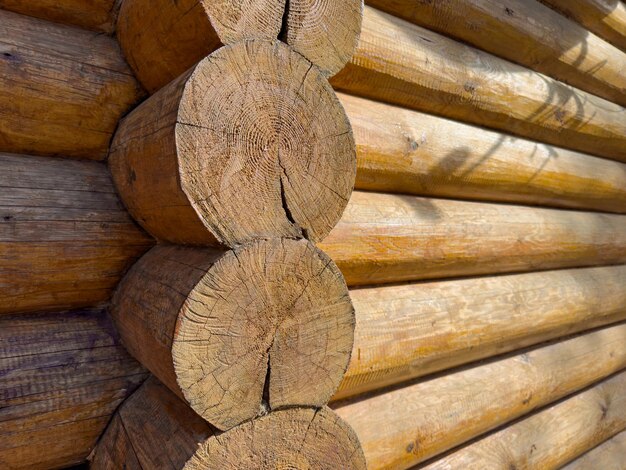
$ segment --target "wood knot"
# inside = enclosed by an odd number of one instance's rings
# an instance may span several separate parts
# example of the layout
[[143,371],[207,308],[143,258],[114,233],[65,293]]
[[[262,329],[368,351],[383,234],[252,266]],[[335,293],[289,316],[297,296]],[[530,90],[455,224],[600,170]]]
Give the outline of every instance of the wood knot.
[[3,217],[4,222],[5,221],[9,221],[13,219],[13,216],[9,215],[7,215]]
[[563,110],[559,109],[560,110],[555,111],[555,117],[558,122],[562,125],[565,123],[565,113]]
[[468,93],[472,93],[472,94],[476,91],[477,85],[471,82],[467,82],[464,84],[464,88]]
[[514,16],[514,14],[515,14],[513,10],[507,7],[506,9],[505,7],[505,13],[509,16]]

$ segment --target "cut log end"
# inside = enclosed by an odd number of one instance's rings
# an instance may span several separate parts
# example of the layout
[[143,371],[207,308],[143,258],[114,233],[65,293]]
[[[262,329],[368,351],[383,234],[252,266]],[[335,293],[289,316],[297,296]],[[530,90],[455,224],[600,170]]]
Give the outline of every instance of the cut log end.
[[363,12],[363,0],[344,0],[340,1],[332,0],[289,0],[286,27],[284,40],[295,49],[320,68],[326,76],[333,76],[345,66],[355,52],[360,34]]
[[[338,222],[350,196],[356,176],[356,151],[350,124],[341,105],[327,81],[313,65],[287,46],[276,41],[251,40],[222,48],[198,64],[184,84],[173,82],[150,100],[161,100],[177,87],[181,90],[176,107],[177,116],[169,131],[160,129],[156,137],[144,123],[158,118],[146,115],[162,109],[153,103],[137,109],[121,127],[113,146],[112,167],[116,180],[131,212],[154,236],[171,242],[197,244],[204,237],[230,247],[261,238],[284,237],[321,241]],[[166,175],[151,168],[147,158],[160,158],[145,154],[151,140],[162,138],[164,131],[173,135],[177,175]],[[193,227],[185,226],[176,220],[164,220],[164,213],[176,213],[179,221],[184,210],[198,221]],[[173,211],[172,207],[179,208],[182,199],[186,207]],[[159,190],[158,198],[153,197],[155,188]]]
[[292,409],[275,412],[251,422],[246,423],[221,435],[209,439],[203,443],[193,457],[185,465],[185,470],[261,468],[274,468],[283,470],[328,469],[345,469],[364,470],[366,466],[364,455],[354,431],[328,408],[318,410],[310,409]]

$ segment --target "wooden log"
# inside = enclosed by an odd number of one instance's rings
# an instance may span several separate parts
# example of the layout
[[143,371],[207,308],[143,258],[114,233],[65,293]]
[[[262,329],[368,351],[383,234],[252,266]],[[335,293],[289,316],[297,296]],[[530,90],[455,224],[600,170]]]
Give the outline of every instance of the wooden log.
[[353,431],[328,408],[314,409],[295,408],[274,412],[221,434],[209,426],[162,384],[151,378],[123,404],[100,441],[92,459],[91,468],[95,470],[107,469],[176,470],[222,469],[229,470],[260,468],[318,469],[323,470],[348,469],[365,470],[364,457]]
[[626,51],[626,5],[620,0],[538,0],[582,24],[586,28],[623,50]]
[[[428,470],[466,469],[470,470],[497,469],[559,469],[577,456],[626,428],[626,372],[622,372],[562,402],[537,413],[456,451],[429,465],[421,468]],[[581,468],[607,470],[611,469],[597,460]],[[620,466],[612,466],[616,470],[624,469],[623,453]]]
[[143,233],[131,219],[119,200],[105,165],[101,163],[19,155],[0,154],[0,298],[0,314],[91,306],[108,299],[126,269],[154,243]]
[[6,10],[55,22],[72,25],[91,30],[103,32],[109,34],[113,33],[120,5],[122,0],[39,0],[26,2],[22,0],[0,0],[0,8]]
[[129,210],[146,229],[158,238],[174,243],[203,245],[219,244],[231,247],[258,238],[281,237],[305,237],[315,241],[323,239],[339,220],[352,191],[356,172],[356,154],[350,124],[338,100],[325,78],[305,59],[282,43],[266,41],[246,41],[220,49],[146,101],[121,122],[111,149],[110,164],[116,183]]
[[622,51],[591,33],[579,25],[538,2],[525,0],[450,0],[435,2],[417,2],[410,0],[368,0],[369,5],[413,23],[465,42],[495,55],[529,68],[610,101],[626,106],[626,76],[623,71],[626,57]]
[[195,411],[217,428],[225,430],[255,417],[264,410],[295,406],[324,406],[339,386],[349,362],[354,332],[354,312],[343,277],[329,258],[305,240],[274,240],[255,243],[226,253],[206,249],[165,246],[154,248],[131,269],[114,298],[112,312],[124,343],[131,352],[171,389],[186,400]]
[[[105,35],[0,10],[0,133],[0,151],[42,155],[56,155],[101,160],[106,157],[111,137],[120,118],[142,95],[141,89],[124,60],[115,39]],[[33,2],[22,2],[29,5]]]
[[592,384],[626,367],[626,324],[614,326],[525,352],[516,356],[507,357],[453,372],[339,407],[336,411],[355,431],[363,448],[369,468],[406,469],[455,447],[545,405]]
[[623,164],[547,145],[537,143],[449,120],[357,97],[339,93],[339,97],[352,125],[357,148],[357,166],[356,189],[477,200],[485,200],[597,210],[622,213],[626,212],[626,168]]
[[124,351],[116,339],[113,326],[106,312],[97,309],[48,314],[9,315],[0,317],[0,417],[0,467],[7,469],[45,470],[66,467],[84,462],[118,406],[147,376],[146,371]]
[[357,46],[361,28],[363,12],[363,0],[322,1],[308,0],[288,0],[282,39],[314,64],[318,66],[326,76],[333,76],[342,69],[352,57]]
[[350,292],[357,319],[353,352],[348,370],[334,399],[340,399],[405,381],[577,332],[626,319],[626,266],[579,269],[417,284],[354,289]]
[[542,142],[626,162],[626,111],[620,106],[576,89],[550,78],[369,7],[364,9],[363,26],[359,44],[351,62],[330,81],[339,90],[496,129]]
[[604,470],[623,470],[626,459],[626,430],[606,441],[574,461],[563,467],[563,470],[590,470],[596,468]]
[[626,259],[626,220],[625,216],[515,206],[432,199],[355,191],[341,221],[319,247],[335,261],[346,278],[348,285],[366,285],[427,279],[625,263]]

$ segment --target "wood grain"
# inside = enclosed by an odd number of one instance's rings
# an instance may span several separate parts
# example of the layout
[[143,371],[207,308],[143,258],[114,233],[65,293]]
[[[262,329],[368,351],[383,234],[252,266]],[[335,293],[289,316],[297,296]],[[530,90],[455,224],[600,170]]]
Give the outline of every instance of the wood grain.
[[345,94],[338,93],[340,100],[346,111],[353,129],[357,151],[357,167],[356,188],[364,190],[477,200],[494,201],[626,213],[626,165],[552,146],[538,143],[438,117]]
[[340,223],[322,243],[318,244],[338,265],[349,285],[366,285],[427,279],[625,263],[626,259],[626,217],[614,215],[436,199],[355,191]]
[[7,469],[45,470],[66,467],[84,462],[118,406],[147,376],[146,371],[124,351],[116,339],[113,326],[103,310],[79,310],[70,312],[47,314],[9,315],[0,317],[0,417],[0,467]]
[[115,40],[105,35],[0,10],[0,151],[41,155],[52,155],[99,160],[106,158],[110,140],[120,117],[139,100],[143,93],[124,60]]
[[337,412],[355,431],[363,447],[369,468],[384,469],[405,469],[424,461],[522,416],[537,408],[554,402],[625,368],[626,364],[626,323],[618,325],[527,351],[516,356],[501,358],[419,382],[337,408]]
[[623,431],[612,438],[599,445],[574,461],[563,467],[563,470],[589,470],[596,468],[607,470],[624,470],[626,459],[626,431]]
[[101,163],[0,153],[0,272],[0,314],[53,309],[66,309],[90,306],[107,300],[126,269],[154,243],[132,220],[119,200],[105,165]]
[[478,48],[541,73],[622,106],[626,106],[626,78],[625,69],[626,57],[622,51],[591,33],[581,26],[538,2],[525,0],[447,0],[432,2],[416,2],[412,0],[368,0],[368,4],[400,18],[472,45]]
[[365,7],[360,41],[352,61],[330,81],[339,90],[499,130],[541,142],[626,162],[626,112],[623,107],[574,88],[543,75],[458,42],[369,7]]
[[354,345],[350,365],[334,400],[381,388],[481,359],[487,358],[580,331],[626,319],[626,266],[543,272],[515,275],[355,289],[350,292],[357,319]]

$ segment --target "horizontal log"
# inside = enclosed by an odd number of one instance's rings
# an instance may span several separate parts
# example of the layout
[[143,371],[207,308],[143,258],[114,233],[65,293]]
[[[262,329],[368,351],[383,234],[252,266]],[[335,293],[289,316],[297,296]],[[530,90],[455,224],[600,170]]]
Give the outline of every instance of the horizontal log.
[[83,310],[50,314],[9,315],[0,317],[0,415],[0,467],[7,469],[49,470],[79,464],[86,460],[116,409],[147,376],[146,371],[124,351],[116,339],[113,327],[105,312],[98,310]]
[[355,341],[349,368],[334,399],[340,399],[405,381],[577,332],[626,319],[626,266],[544,272],[506,276],[357,289],[351,290],[350,294],[356,313]]
[[132,267],[113,299],[112,313],[125,346],[164,383],[212,425],[222,430],[229,429],[270,409],[298,406],[324,406],[339,386],[349,362],[354,333],[354,312],[343,277],[329,258],[306,241],[276,240],[255,243],[226,252],[205,249],[168,246],[157,246]]
[[177,470],[223,469],[234,470],[253,468],[307,468],[325,470],[344,469],[365,470],[363,454],[352,430],[327,408],[318,410],[297,408],[274,412],[221,434],[211,428],[163,385],[151,378],[121,406],[99,443],[92,457],[91,468],[95,470],[105,469],[156,470],[168,469]]
[[126,269],[154,243],[131,219],[119,200],[105,165],[101,163],[0,153],[0,279],[0,314],[53,309],[66,309],[90,306],[107,300]]
[[563,470],[587,470],[595,468],[606,470],[623,470],[626,459],[626,430],[612,438],[599,445],[579,458],[564,467]]
[[358,47],[350,63],[330,81],[339,90],[499,130],[535,140],[620,161],[626,162],[626,110],[618,105],[576,89],[538,73],[366,6],[364,13],[362,30]]
[[369,468],[405,469],[424,461],[528,413],[534,409],[556,401],[625,368],[626,364],[626,324],[621,324],[525,352],[518,355],[496,360],[423,381],[339,407],[336,411],[355,431],[363,448]]
[[141,97],[143,93],[124,60],[115,39],[102,34],[0,10],[0,129],[0,151],[42,155],[54,155],[101,160],[107,155],[110,140],[120,117]]
[[323,239],[339,220],[352,191],[356,170],[354,142],[348,119],[327,80],[302,56],[278,41],[250,40],[220,49],[154,95],[122,120],[111,147],[110,166],[119,191],[134,218],[157,238],[179,244],[235,246],[258,238],[285,237],[305,237],[315,241]]
[[626,220],[625,216],[515,206],[432,199],[355,191],[339,224],[319,246],[335,261],[346,278],[348,285],[368,285],[415,280],[610,264],[626,263]]
[[[506,469],[530,468],[543,469],[558,469],[579,455],[626,428],[626,372],[622,372],[560,403],[539,412],[487,437],[458,450],[435,462],[422,468],[426,470],[440,470],[457,469],[477,470],[501,468]],[[588,470],[595,469],[609,470],[609,467],[595,461],[584,468]],[[621,467],[612,467],[618,469],[623,468],[624,460]]]
[[369,5],[418,25],[465,42],[495,55],[529,68],[610,101],[626,106],[626,76],[623,69],[626,57],[622,51],[591,33],[581,26],[538,2],[525,0],[450,0],[434,2],[417,2],[410,0],[366,0]]
[[357,147],[357,166],[356,189],[478,200],[486,200],[595,210],[622,213],[626,212],[626,168],[624,164],[514,137],[442,118],[357,97],[338,93],[352,126]]
[[40,0],[34,1],[12,0],[0,0],[0,8],[6,10],[55,22],[78,26],[82,28],[98,31],[110,34],[114,31],[121,0]]
[[626,51],[626,5],[620,0],[538,0],[569,17],[574,19],[591,31],[625,51]]

